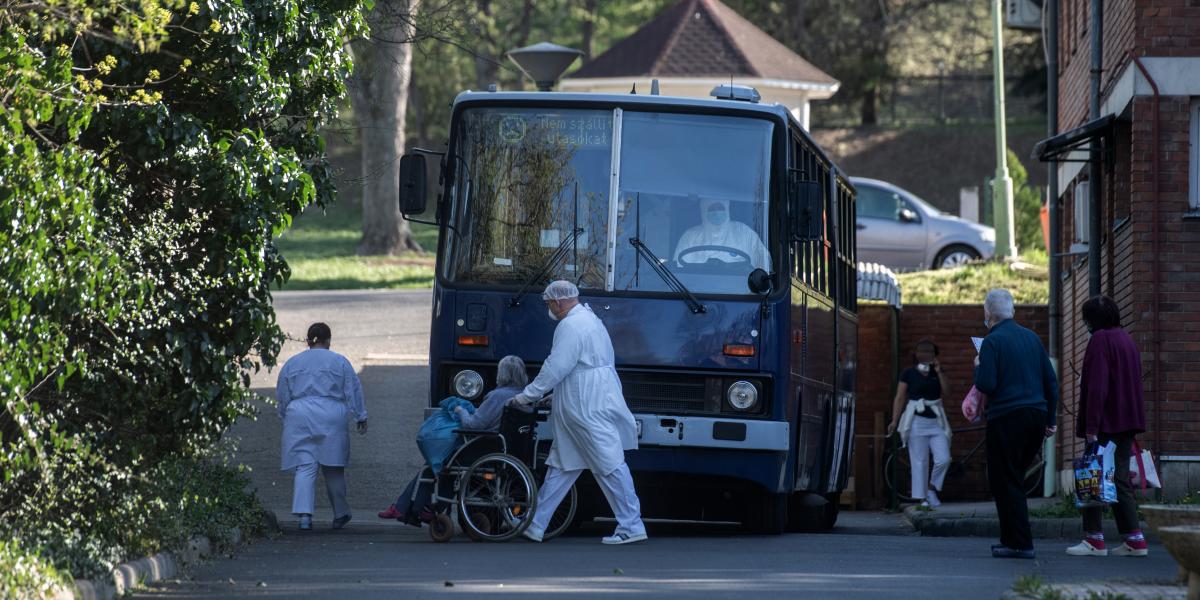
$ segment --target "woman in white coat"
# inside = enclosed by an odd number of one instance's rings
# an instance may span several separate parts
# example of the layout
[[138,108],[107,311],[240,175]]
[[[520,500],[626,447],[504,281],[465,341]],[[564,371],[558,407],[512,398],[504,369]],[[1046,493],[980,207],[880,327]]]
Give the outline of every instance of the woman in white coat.
[[311,530],[317,472],[320,466],[334,513],[333,528],[339,529],[351,520],[351,514],[346,498],[345,468],[349,459],[348,414],[354,415],[359,434],[367,432],[367,418],[361,384],[353,367],[344,356],[330,351],[331,330],[324,322],[310,325],[306,340],[310,349],[289,359],[280,372],[277,387],[278,412],[283,424],[281,451],[281,470],[295,470],[292,512],[298,516],[301,530]]
[[548,472],[539,492],[536,512],[524,535],[539,543],[554,512],[584,468],[589,469],[605,495],[618,522],[615,533],[601,540],[606,544],[625,544],[648,539],[640,513],[640,505],[623,451],[637,448],[636,424],[625,402],[616,370],[611,340],[603,324],[590,308],[578,303],[579,291],[573,283],[559,280],[550,284],[543,294],[551,319],[559,322],[554,334],[552,348],[537,377],[515,398],[514,402],[533,403],[553,389],[554,397],[550,418],[555,437],[547,460]]

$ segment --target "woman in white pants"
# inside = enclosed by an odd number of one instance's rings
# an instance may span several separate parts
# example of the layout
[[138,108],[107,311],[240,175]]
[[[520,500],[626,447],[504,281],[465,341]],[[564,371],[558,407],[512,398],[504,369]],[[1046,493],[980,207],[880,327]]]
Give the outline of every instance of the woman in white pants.
[[[908,448],[911,467],[912,497],[927,507],[937,507],[941,503],[939,497],[950,462],[951,429],[941,399],[944,394],[950,393],[950,384],[938,360],[939,350],[936,344],[924,338],[917,342],[914,355],[916,365],[907,369],[901,374],[893,409],[893,416],[888,428],[888,436],[898,430],[903,444]],[[933,457],[932,477],[930,472],[929,457]]]
[[298,516],[300,530],[311,530],[318,465],[324,476],[328,495],[334,513],[333,528],[339,529],[351,520],[351,514],[346,498],[345,469],[349,459],[348,415],[354,415],[360,435],[366,432],[368,415],[365,409],[361,384],[353,367],[344,356],[330,351],[331,330],[324,322],[310,325],[306,339],[309,349],[289,359],[280,371],[277,387],[278,412],[283,424],[281,451],[281,470],[295,470],[292,512]]

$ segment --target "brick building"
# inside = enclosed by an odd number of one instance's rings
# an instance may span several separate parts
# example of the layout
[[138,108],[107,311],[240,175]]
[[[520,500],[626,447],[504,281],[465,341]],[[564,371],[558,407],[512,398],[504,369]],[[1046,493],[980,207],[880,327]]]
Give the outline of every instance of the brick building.
[[[1081,444],[1075,436],[1073,412],[1078,400],[1077,373],[1089,338],[1078,313],[1089,292],[1089,250],[1100,247],[1100,289],[1120,304],[1123,321],[1142,351],[1148,429],[1141,439],[1160,459],[1168,497],[1200,489],[1200,0],[1102,0],[1100,119],[1089,119],[1093,24],[1091,0],[1058,0],[1058,135],[1039,144],[1037,152],[1041,158],[1057,160],[1062,248],[1072,253],[1061,258],[1063,419],[1061,456],[1066,460],[1079,453]],[[1088,142],[1101,146],[1098,181],[1089,181],[1088,153],[1083,151]],[[1100,239],[1089,239],[1088,210],[1099,210]],[[1099,187],[1099,205],[1089,202],[1089,185]]]

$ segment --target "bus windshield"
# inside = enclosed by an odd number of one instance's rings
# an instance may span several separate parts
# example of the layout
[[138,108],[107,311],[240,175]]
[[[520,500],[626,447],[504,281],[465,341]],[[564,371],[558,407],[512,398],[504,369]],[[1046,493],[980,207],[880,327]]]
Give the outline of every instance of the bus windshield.
[[[544,278],[574,280],[581,289],[663,293],[672,289],[646,262],[655,259],[695,294],[748,294],[747,275],[757,267],[772,272],[767,210],[772,123],[765,120],[731,116],[576,109],[486,108],[465,109],[455,135],[458,161],[452,193],[453,213],[461,235],[451,238],[445,276],[456,282],[520,287],[552,262]],[[640,239],[649,253],[637,251],[631,240]],[[614,143],[619,169],[613,176]]]

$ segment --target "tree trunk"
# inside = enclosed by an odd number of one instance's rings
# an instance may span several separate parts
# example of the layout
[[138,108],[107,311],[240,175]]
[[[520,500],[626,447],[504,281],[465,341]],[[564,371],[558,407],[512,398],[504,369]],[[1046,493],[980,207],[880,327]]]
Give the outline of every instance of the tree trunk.
[[353,106],[361,135],[363,181],[362,186],[363,228],[358,251],[359,255],[389,255],[409,250],[421,251],[420,247],[413,238],[407,221],[400,215],[398,201],[399,158],[403,153],[405,142],[405,119],[412,74],[413,18],[420,0],[378,0],[368,16],[371,38],[356,40],[351,43],[354,60],[354,71],[350,85]]
[[869,83],[862,92],[861,111],[861,125],[876,125],[878,121],[877,112],[877,88],[875,83]]
[[584,65],[592,60],[595,29],[595,22],[598,6],[598,0],[583,0],[583,7],[586,14],[581,24],[583,61]]

